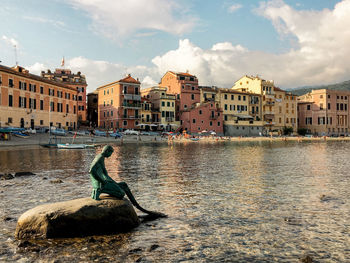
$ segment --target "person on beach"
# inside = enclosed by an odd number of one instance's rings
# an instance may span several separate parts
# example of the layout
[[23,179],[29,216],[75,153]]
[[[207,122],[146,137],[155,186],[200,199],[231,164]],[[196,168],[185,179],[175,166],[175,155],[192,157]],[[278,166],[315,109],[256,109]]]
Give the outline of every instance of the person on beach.
[[105,167],[104,159],[110,157],[114,151],[113,146],[106,145],[103,149],[101,153],[96,156],[91,165],[89,172],[92,183],[93,189],[91,197],[96,200],[100,200],[100,194],[105,193],[117,198],[118,199],[123,199],[125,195],[127,196],[133,205],[141,211],[148,214],[154,218],[161,217],[166,217],[166,215],[158,212],[149,211],[141,207],[136,200],[126,182],[116,182],[109,176],[107,171]]

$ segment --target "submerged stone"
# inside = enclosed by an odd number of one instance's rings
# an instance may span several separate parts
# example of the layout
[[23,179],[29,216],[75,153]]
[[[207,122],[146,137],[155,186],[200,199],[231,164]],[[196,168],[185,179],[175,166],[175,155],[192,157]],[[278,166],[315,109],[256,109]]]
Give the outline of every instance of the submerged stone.
[[41,205],[29,210],[22,214],[18,220],[15,235],[16,239],[36,239],[49,238],[72,237],[80,237],[94,235],[114,234],[115,233],[126,232],[139,225],[140,222],[134,209],[130,202],[125,199],[121,200],[106,196],[101,196],[101,200],[97,201],[90,198],[82,198],[63,202]]

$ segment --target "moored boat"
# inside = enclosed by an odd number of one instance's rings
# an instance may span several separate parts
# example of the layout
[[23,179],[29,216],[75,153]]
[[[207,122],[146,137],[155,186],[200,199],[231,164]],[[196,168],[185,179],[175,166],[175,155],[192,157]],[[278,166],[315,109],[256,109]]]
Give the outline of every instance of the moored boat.
[[73,144],[67,143],[65,144],[57,144],[57,148],[60,149],[85,149],[86,147],[86,145],[84,144]]

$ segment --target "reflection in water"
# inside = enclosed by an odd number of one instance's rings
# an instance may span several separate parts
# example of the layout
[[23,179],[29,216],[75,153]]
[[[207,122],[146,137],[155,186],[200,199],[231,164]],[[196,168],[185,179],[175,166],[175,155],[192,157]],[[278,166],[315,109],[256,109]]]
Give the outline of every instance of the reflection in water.
[[[349,143],[333,142],[304,143],[290,142],[239,142],[211,144],[194,143],[182,144],[126,145],[114,147],[115,152],[105,163],[111,177],[118,181],[126,181],[143,207],[164,212],[170,217],[143,224],[131,233],[104,237],[96,237],[92,243],[90,238],[49,241],[40,242],[40,253],[22,249],[15,253],[16,248],[13,237],[16,220],[1,221],[0,226],[0,261],[15,261],[24,256],[32,260],[68,259],[73,262],[113,261],[132,262],[137,261],[179,262],[183,261],[210,262],[252,261],[259,262],[294,262],[307,254],[320,261],[335,262],[345,262],[349,257],[350,208],[348,202],[350,195],[348,174],[350,150]],[[90,192],[88,169],[94,157],[101,149],[71,151],[39,149],[0,151],[0,172],[33,171],[37,176],[18,178],[7,181],[0,181],[1,214],[16,218],[26,210],[40,204],[88,196]],[[53,184],[52,179],[61,179],[63,183]]]

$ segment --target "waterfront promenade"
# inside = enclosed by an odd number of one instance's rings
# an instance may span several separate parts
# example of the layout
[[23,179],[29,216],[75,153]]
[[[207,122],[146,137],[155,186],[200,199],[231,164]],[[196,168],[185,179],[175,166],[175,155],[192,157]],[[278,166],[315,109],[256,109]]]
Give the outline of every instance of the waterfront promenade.
[[[222,137],[210,136],[196,137],[200,139],[193,142],[191,138],[178,137],[174,137],[173,140],[169,140],[167,136],[141,135],[140,136],[134,135],[126,135],[120,138],[93,136],[78,136],[73,141],[73,136],[57,137],[58,143],[79,143],[94,144],[98,145],[103,144],[111,144],[134,143],[158,143],[162,142],[175,143],[186,143],[191,142],[195,143],[208,142],[224,142],[231,141],[236,142],[277,141],[300,141],[298,142],[307,141],[349,141],[350,137],[296,137],[298,136],[276,137]],[[10,141],[0,141],[0,147],[33,146],[48,143],[49,139],[49,134],[34,134],[27,138],[21,138],[12,136]]]

